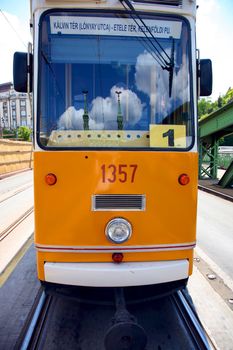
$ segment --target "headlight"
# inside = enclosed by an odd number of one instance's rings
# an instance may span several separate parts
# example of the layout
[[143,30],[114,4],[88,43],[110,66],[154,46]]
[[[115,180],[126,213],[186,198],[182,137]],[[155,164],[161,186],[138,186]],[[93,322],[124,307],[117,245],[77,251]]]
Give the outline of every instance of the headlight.
[[106,236],[110,241],[115,243],[120,244],[126,241],[131,237],[132,231],[132,227],[130,223],[126,220],[122,218],[116,218],[109,221],[109,222],[106,227],[105,232]]

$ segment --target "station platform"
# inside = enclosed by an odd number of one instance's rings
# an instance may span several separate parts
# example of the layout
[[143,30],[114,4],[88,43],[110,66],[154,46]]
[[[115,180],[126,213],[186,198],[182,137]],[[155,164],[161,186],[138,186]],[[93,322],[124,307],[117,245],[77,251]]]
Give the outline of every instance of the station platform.
[[233,202],[233,188],[224,188],[219,185],[218,184],[219,180],[218,179],[214,180],[209,179],[205,179],[203,180],[199,180],[198,183],[198,189],[202,190],[214,195],[230,201]]

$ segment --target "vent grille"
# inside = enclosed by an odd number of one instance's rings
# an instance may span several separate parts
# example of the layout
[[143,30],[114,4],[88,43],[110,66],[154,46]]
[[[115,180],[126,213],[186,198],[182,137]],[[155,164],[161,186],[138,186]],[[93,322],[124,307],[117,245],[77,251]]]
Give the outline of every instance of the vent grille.
[[133,2],[140,3],[150,3],[162,5],[177,6],[181,6],[182,4],[182,0],[133,0]]
[[144,211],[145,209],[145,195],[125,195],[117,194],[115,195],[93,195],[92,198],[92,210],[95,211]]

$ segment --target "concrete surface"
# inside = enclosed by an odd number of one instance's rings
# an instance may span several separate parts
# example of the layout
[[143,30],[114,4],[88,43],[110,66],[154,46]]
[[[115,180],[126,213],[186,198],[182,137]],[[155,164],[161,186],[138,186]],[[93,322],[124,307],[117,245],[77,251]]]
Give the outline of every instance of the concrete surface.
[[207,193],[202,191],[198,191],[198,204],[197,227],[197,245],[224,271],[229,275],[233,281],[233,207],[233,203],[218,197],[210,195]]
[[188,289],[190,294],[192,298],[197,311],[199,317],[203,325],[208,332],[210,337],[219,350],[233,350],[233,314],[232,310],[228,307],[222,298],[216,293],[208,282],[197,269],[194,265],[194,272],[188,283]]
[[16,267],[2,287],[0,289],[0,349],[5,350],[13,350],[25,321],[37,295],[40,285],[37,279],[36,272],[36,268],[35,253],[33,245],[31,243],[30,247],[24,256],[19,262]]

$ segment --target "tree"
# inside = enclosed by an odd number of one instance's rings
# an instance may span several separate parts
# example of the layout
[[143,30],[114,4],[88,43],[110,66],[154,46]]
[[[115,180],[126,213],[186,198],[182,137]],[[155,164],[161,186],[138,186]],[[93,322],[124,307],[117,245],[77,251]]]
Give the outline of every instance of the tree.
[[220,95],[217,100],[213,102],[208,98],[201,98],[198,103],[198,117],[199,119],[202,118],[215,111],[227,104],[233,101],[233,88],[230,87],[227,91],[225,95],[222,96]]
[[224,105],[232,101],[233,101],[233,89],[230,87],[227,91],[223,98],[224,102]]
[[221,94],[218,98],[217,102],[218,108],[221,108],[223,105],[223,97],[222,99]]
[[18,128],[18,138],[23,140],[26,141],[30,141],[31,131],[31,129],[26,126],[22,126]]
[[17,137],[16,136],[16,130],[14,129],[15,130],[9,129],[3,129],[3,137],[8,139],[13,138]]
[[210,99],[202,98],[198,103],[198,116],[199,118],[205,116],[209,114],[213,111],[213,104]]

